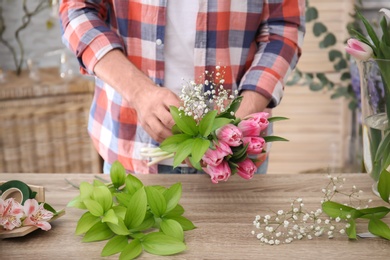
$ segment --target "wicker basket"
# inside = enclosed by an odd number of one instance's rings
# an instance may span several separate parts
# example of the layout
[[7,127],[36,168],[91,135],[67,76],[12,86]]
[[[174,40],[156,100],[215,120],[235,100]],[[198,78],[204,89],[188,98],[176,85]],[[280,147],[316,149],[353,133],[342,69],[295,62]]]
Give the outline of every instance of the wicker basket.
[[93,93],[93,82],[84,78],[77,77],[67,83],[59,77],[58,69],[41,69],[40,74],[41,81],[37,82],[30,80],[26,72],[20,76],[9,75],[5,84],[0,84],[0,172],[41,173],[96,173],[101,172],[101,159],[93,147],[87,132],[87,125],[88,113]]

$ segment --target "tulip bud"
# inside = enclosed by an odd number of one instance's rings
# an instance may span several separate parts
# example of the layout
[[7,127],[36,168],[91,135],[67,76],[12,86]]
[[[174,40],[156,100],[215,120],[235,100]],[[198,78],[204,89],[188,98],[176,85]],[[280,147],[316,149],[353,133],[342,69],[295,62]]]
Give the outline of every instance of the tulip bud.
[[347,45],[345,48],[346,51],[357,60],[362,61],[366,61],[372,57],[373,55],[373,49],[368,45],[356,39],[352,38],[347,41]]

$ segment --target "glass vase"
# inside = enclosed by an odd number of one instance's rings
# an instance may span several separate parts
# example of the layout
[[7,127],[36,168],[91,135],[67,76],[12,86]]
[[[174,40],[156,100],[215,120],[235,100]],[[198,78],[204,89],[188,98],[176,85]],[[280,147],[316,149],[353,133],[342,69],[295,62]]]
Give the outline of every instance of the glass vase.
[[373,187],[373,192],[378,195],[377,184],[381,172],[385,169],[390,170],[390,140],[389,121],[390,115],[389,111],[390,107],[390,96],[389,92],[390,82],[390,60],[376,60],[363,61],[359,63],[360,82],[361,92],[361,106],[363,146],[363,159],[366,171],[370,175],[374,182]]

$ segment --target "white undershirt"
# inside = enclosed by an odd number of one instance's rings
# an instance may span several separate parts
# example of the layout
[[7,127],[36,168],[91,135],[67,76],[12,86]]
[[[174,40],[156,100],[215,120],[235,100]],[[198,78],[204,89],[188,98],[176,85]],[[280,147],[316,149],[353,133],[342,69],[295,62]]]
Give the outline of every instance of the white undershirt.
[[[167,0],[167,18],[166,22],[164,52],[165,67],[164,86],[170,89],[178,95],[180,95],[183,83],[194,79],[194,52],[196,28],[196,20],[199,7],[198,0]],[[171,158],[160,162],[160,164],[167,165],[173,165],[173,159]],[[187,165],[179,165],[183,167]]]
[[194,80],[194,52],[196,28],[196,20],[199,7],[198,0],[167,0],[167,20],[165,31],[164,57],[165,63],[165,75],[164,86],[170,89],[178,95],[180,94],[184,81]]

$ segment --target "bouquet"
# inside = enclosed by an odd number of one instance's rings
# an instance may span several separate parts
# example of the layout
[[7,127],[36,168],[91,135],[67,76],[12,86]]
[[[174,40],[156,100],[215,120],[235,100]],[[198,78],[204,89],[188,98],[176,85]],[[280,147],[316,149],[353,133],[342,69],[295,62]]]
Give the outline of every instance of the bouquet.
[[233,94],[224,89],[224,73],[218,65],[215,72],[205,72],[205,80],[198,84],[192,81],[184,85],[180,97],[183,103],[181,107],[170,106],[170,111],[175,123],[172,129],[172,135],[163,141],[158,148],[146,148],[142,149],[142,155],[153,158],[149,165],[152,165],[170,157],[174,157],[173,166],[176,167],[187,159],[194,168],[205,171],[210,176],[212,182],[226,181],[230,176],[236,174],[245,179],[251,179],[256,171],[256,157],[266,152],[266,143],[274,141],[287,141],[286,139],[276,136],[267,136],[266,130],[270,122],[287,119],[283,117],[270,117],[269,113],[261,112],[250,115],[242,119],[236,117],[235,114],[240,105],[242,97],[237,95],[237,91]]

